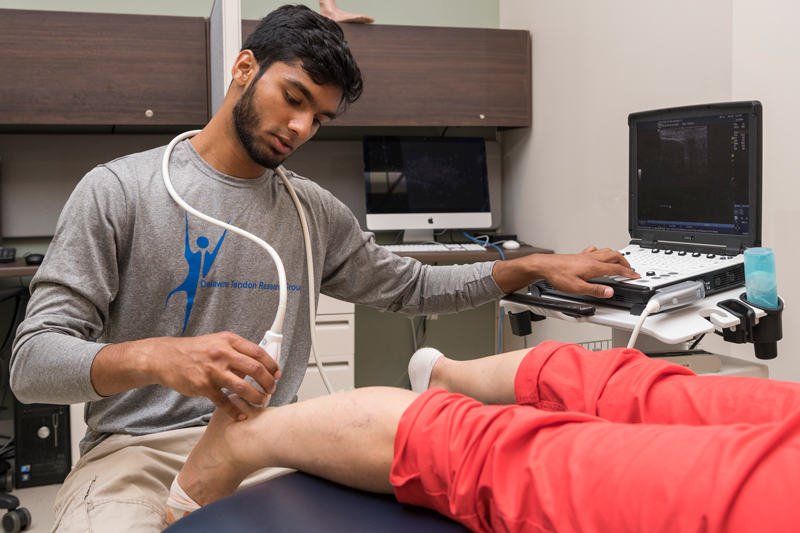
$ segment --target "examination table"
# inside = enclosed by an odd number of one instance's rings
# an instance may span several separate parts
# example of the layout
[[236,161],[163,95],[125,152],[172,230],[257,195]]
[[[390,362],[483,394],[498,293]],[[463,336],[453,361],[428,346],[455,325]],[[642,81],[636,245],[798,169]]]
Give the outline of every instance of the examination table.
[[204,533],[308,532],[333,533],[356,532],[407,533],[463,533],[468,531],[465,527],[431,510],[398,503],[393,495],[380,495],[349,488],[305,473],[294,472],[240,491],[200,509],[181,519],[166,529],[164,533],[179,533],[183,532]]

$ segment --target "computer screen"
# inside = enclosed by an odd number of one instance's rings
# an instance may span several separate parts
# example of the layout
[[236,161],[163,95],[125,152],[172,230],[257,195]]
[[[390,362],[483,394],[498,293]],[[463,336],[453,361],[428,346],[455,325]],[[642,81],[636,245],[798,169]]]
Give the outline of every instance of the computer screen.
[[487,228],[492,226],[485,142],[483,138],[447,137],[364,136],[363,143],[367,228],[371,230],[416,230],[462,228]]
[[694,240],[691,236],[705,239],[736,239],[749,245],[760,240],[759,219],[760,215],[761,149],[760,115],[762,107],[756,101],[690,107],[631,114],[631,191],[634,208],[631,214],[631,233],[650,232],[655,235],[666,232],[681,234],[682,240]]
[[683,118],[639,123],[637,127],[638,139],[638,181],[639,229],[671,229],[705,233],[722,233],[747,235],[749,230],[749,185],[748,170],[749,142],[747,138],[749,121],[748,112],[730,115],[698,117],[689,119]]

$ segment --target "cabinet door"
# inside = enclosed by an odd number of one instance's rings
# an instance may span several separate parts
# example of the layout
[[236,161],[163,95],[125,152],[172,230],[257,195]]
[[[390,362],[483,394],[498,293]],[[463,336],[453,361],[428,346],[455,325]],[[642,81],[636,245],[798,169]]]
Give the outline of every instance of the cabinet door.
[[0,10],[0,123],[17,125],[204,125],[208,119],[208,88],[206,62],[206,26],[204,18],[12,10]]
[[315,328],[320,358],[353,354],[355,350],[355,339],[354,330],[355,314],[323,315],[318,314],[316,317],[316,323]]
[[[362,97],[342,116],[333,121],[330,126],[457,126],[524,127],[531,125],[531,64],[530,33],[524,30],[515,30],[343,24],[346,39],[364,77],[364,91]],[[255,29],[256,21],[243,21],[242,32],[244,39]]]
[[317,315],[344,314],[353,314],[355,311],[355,305],[352,303],[343,301],[321,294],[319,296],[317,311]]
[[[335,361],[329,361],[323,362],[323,367],[334,391],[335,392],[348,388],[354,387],[354,370],[353,361],[354,357],[352,355]],[[303,401],[313,398],[327,395],[328,392],[320,375],[316,365],[309,365],[306,372],[305,378],[297,394],[299,401]]]

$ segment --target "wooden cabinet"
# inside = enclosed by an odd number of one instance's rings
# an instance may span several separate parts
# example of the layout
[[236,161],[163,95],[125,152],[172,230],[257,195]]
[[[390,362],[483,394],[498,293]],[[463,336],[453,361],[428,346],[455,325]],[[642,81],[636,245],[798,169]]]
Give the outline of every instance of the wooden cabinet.
[[206,38],[206,21],[200,17],[181,17],[59,12],[2,9],[0,16],[0,123],[7,125],[204,125],[208,120],[208,96]]
[[[531,52],[529,31],[514,30],[342,24],[346,38],[362,72],[365,84],[363,96],[342,116],[333,121],[330,126],[453,126],[526,127],[531,125]],[[242,21],[243,42],[255,28],[257,21]]]
[[[202,126],[208,121],[207,26],[204,18],[62,12],[0,9],[0,124],[6,125],[129,126]],[[343,24],[347,41],[364,75],[365,89],[362,98],[330,126],[446,126],[525,127],[531,125],[531,69],[530,34],[524,30],[512,30]],[[258,21],[242,21],[243,36],[250,35]]]
[[[0,124],[6,125],[127,126],[202,126],[208,121],[207,24],[202,17],[152,16],[1,9],[0,20]],[[343,24],[346,39],[364,75],[365,87],[362,98],[330,126],[341,126],[430,126],[526,127],[531,125],[531,57],[529,32],[513,30]],[[242,21],[244,38],[254,30],[257,21]]]

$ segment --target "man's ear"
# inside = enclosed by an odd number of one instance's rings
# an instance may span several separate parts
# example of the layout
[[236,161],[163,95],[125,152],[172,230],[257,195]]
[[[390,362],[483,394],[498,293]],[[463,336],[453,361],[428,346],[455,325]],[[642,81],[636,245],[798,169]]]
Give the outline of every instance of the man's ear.
[[232,83],[242,88],[246,87],[249,82],[254,79],[259,68],[252,51],[246,49],[241,51],[237,56],[232,68]]

